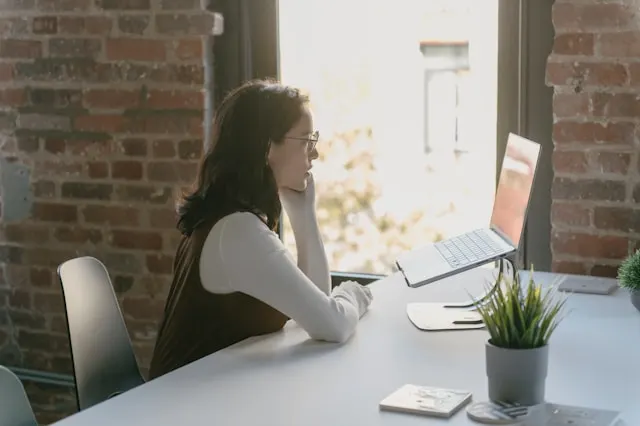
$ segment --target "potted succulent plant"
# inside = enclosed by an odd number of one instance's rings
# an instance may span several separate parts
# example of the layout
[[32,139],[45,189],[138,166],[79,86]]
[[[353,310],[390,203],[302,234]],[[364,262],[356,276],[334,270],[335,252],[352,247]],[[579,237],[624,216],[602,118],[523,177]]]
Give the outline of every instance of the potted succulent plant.
[[638,311],[640,311],[640,250],[637,251],[623,260],[618,270],[618,280],[620,287],[627,289],[630,293],[631,301]]
[[557,298],[555,288],[544,290],[534,280],[532,266],[527,285],[523,286],[520,276],[517,272],[506,276],[502,261],[491,297],[474,302],[490,335],[485,347],[489,400],[496,402],[500,402],[531,406],[543,403],[548,366],[549,339],[561,320],[560,315],[566,300],[565,298]]

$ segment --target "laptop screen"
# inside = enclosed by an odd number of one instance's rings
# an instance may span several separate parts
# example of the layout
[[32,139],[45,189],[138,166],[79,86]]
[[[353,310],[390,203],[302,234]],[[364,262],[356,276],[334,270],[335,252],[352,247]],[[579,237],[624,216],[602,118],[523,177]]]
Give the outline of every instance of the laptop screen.
[[511,241],[514,247],[518,248],[522,236],[535,174],[539,157],[540,145],[514,134],[509,134],[507,145],[498,183],[491,220],[491,228],[497,230]]

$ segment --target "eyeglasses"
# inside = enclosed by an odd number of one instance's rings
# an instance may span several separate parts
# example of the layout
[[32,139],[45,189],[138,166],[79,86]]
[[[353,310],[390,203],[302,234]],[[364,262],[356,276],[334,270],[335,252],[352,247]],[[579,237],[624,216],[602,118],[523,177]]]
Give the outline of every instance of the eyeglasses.
[[308,152],[312,152],[315,148],[316,145],[319,139],[319,131],[314,131],[311,135],[305,138],[297,137],[286,137],[286,139],[289,139],[305,141],[307,142],[307,148]]

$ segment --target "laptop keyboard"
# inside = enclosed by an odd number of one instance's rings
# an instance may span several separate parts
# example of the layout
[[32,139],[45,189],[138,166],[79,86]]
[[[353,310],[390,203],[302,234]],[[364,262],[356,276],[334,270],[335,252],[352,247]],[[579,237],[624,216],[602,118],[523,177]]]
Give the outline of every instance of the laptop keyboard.
[[435,243],[435,247],[449,264],[453,268],[461,267],[480,260],[486,259],[503,251],[498,243],[493,240],[486,230],[481,229],[470,232],[444,240]]

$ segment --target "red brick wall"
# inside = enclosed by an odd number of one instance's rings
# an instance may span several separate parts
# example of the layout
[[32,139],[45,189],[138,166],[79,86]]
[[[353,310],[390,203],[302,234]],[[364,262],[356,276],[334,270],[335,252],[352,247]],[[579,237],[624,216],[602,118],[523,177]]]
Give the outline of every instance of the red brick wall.
[[556,0],[553,9],[553,21],[556,33],[553,52],[549,59],[547,71],[547,82],[555,88],[553,104],[554,116],[553,138],[555,147],[553,155],[554,180],[552,195],[552,244],[553,270],[614,277],[621,259],[637,247],[640,230],[640,192],[637,142],[638,130],[636,122],[640,112],[640,64],[636,62],[640,54],[640,32],[637,27],[637,3],[630,1],[606,2],[591,0],[575,2]]
[[[173,208],[174,191],[192,180],[202,145],[203,75],[201,34],[211,33],[212,16],[200,10],[200,0],[9,0],[0,3],[0,186],[2,206],[0,220],[0,363],[62,373],[70,373],[69,354],[60,288],[54,270],[64,260],[81,255],[93,255],[102,260],[110,271],[142,366],[147,366],[170,277],[176,235]],[[30,386],[32,402],[42,414],[41,421],[49,420],[55,408],[70,406],[62,396],[37,395],[38,386]]]

